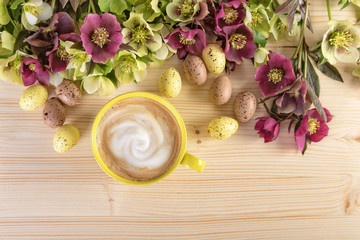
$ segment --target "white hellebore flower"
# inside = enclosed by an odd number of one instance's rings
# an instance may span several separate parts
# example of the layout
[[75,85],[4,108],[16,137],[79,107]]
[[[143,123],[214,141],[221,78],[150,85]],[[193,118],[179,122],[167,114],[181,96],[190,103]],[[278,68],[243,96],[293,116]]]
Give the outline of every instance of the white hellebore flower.
[[38,23],[38,21],[45,21],[49,19],[52,15],[52,9],[50,5],[46,3],[41,0],[31,0],[23,4],[24,14],[28,24],[30,25],[34,25]]

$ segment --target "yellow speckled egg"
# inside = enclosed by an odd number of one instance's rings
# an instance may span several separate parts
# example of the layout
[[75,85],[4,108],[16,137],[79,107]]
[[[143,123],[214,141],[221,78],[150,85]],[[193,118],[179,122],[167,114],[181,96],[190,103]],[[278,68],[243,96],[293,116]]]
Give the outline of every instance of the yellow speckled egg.
[[163,71],[160,78],[158,85],[159,92],[164,96],[170,98],[175,97],[180,94],[182,83],[181,78],[179,73],[175,68],[171,67]]
[[221,140],[228,138],[234,134],[235,134],[238,128],[238,123],[235,119],[228,117],[217,117],[210,122],[208,127],[208,131],[211,137],[212,137],[216,139]]
[[69,150],[74,146],[76,145],[79,139],[80,135],[79,131],[76,127],[71,124],[65,124],[58,129],[54,137],[53,142],[53,146],[55,151],[60,153],[65,152]]
[[23,93],[20,98],[19,103],[20,107],[24,110],[33,110],[39,108],[44,105],[47,100],[48,96],[48,94],[47,90],[44,86],[40,85],[35,85],[28,87]]
[[223,50],[219,45],[215,44],[208,44],[206,48],[202,51],[202,58],[209,72],[216,74],[219,74],[223,72],[225,68],[226,60],[225,54]]

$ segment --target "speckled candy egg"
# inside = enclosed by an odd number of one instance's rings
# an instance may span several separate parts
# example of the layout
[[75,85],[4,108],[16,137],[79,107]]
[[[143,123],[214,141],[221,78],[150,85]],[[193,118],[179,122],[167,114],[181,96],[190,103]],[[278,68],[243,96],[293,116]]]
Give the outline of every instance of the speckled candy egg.
[[158,85],[159,92],[164,96],[170,98],[175,97],[180,94],[182,83],[181,78],[179,73],[175,68],[171,67],[163,71],[160,78]]
[[57,98],[53,97],[53,98],[48,99],[44,106],[43,111],[43,117],[44,123],[48,126],[52,128],[57,128],[63,125],[65,121],[66,117],[66,110],[61,101]]
[[80,135],[79,130],[74,126],[70,124],[65,124],[58,129],[54,137],[53,142],[53,146],[55,151],[60,153],[65,152],[71,149],[72,147],[76,145],[79,139]]
[[40,85],[34,85],[29,87],[23,92],[23,93],[20,98],[19,103],[20,107],[24,110],[33,110],[39,108],[44,105],[48,97],[48,93],[46,88],[44,86]]
[[202,51],[202,58],[209,72],[216,74],[219,74],[223,72],[225,68],[226,61],[225,54],[223,50],[219,45],[215,44],[208,44],[206,48]]
[[213,81],[209,90],[209,96],[211,101],[216,105],[221,105],[227,103],[231,97],[232,91],[232,87],[231,82],[228,77],[229,76],[224,75],[217,78]]
[[56,87],[55,91],[58,97],[63,103],[67,105],[72,106],[79,104],[82,96],[82,94],[78,86],[72,81],[68,80],[64,80],[63,82]]
[[234,112],[237,119],[241,122],[246,122],[250,120],[254,114],[256,110],[257,104],[256,97],[250,92],[246,91],[238,94],[235,99],[234,106]]
[[221,140],[228,138],[234,134],[235,134],[238,128],[238,123],[235,119],[228,117],[217,117],[210,122],[208,127],[208,131],[211,137],[212,137],[216,139]]
[[194,85],[202,85],[206,82],[207,76],[207,70],[204,63],[200,57],[193,55],[188,55],[184,62],[183,63],[183,70],[185,77],[188,81],[189,82]]

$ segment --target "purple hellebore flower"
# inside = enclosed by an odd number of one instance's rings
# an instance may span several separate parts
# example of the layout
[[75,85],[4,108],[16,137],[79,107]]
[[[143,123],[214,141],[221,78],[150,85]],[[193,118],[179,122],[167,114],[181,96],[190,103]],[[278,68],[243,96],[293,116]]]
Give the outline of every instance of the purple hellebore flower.
[[51,84],[49,82],[50,78],[49,71],[45,67],[41,67],[39,60],[29,57],[27,58],[23,58],[22,60],[22,64],[20,70],[22,77],[24,85],[27,86],[33,85],[36,81],[37,79],[40,84],[48,86]]
[[312,142],[318,142],[328,135],[329,127],[328,127],[326,123],[330,122],[334,116],[330,114],[330,112],[325,108],[324,108],[327,118],[327,122],[325,123],[325,122],[319,114],[317,110],[314,108],[315,109],[308,110],[302,120],[300,125],[296,131],[294,132],[296,142],[300,151],[303,152],[305,145],[306,139],[310,140]]
[[84,22],[81,27],[81,39],[84,47],[87,54],[92,55],[92,60],[97,63],[106,63],[110,59],[114,57],[116,52],[119,48],[123,41],[120,24],[117,20],[115,16],[109,13],[103,13],[101,16],[97,14],[88,14],[85,18]]
[[253,58],[256,50],[256,45],[253,41],[253,35],[250,29],[246,27],[247,26],[243,23],[231,26],[224,26],[223,30],[225,34],[226,42],[225,50],[224,50],[227,60],[234,62],[241,65],[242,58]]
[[245,12],[244,10],[243,3],[247,2],[243,0],[235,0],[225,3],[218,3],[221,8],[219,12],[215,14],[216,26],[216,30],[220,35],[224,35],[223,31],[223,27],[226,26],[237,25],[241,23],[245,16]]
[[281,113],[288,113],[292,112],[297,115],[301,115],[305,113],[306,110],[310,108],[311,104],[311,103],[307,98],[307,83],[303,81],[297,81],[292,85],[290,89],[286,91],[278,98],[277,98],[275,102],[278,107],[278,111]]
[[274,119],[270,117],[261,117],[256,119],[257,121],[257,123],[255,125],[255,131],[256,129],[259,133],[260,138],[264,138],[264,142],[267,143],[267,142],[271,142],[277,139],[278,136],[280,131],[280,126],[278,122]]
[[269,59],[267,63],[262,65],[257,68],[257,71],[255,76],[255,80],[260,82],[259,84],[259,88],[262,93],[265,97],[272,96],[276,94],[285,87],[295,81],[296,79],[292,65],[291,61],[287,60],[285,56],[277,53],[272,53],[268,55]]
[[180,27],[175,29],[172,33],[165,37],[165,39],[168,39],[168,44],[173,48],[177,50],[177,54],[179,59],[184,59],[186,56],[188,52],[189,52],[195,55],[200,55],[204,48],[206,48],[206,40],[204,31],[200,29],[190,29],[186,27],[182,27],[181,29]]

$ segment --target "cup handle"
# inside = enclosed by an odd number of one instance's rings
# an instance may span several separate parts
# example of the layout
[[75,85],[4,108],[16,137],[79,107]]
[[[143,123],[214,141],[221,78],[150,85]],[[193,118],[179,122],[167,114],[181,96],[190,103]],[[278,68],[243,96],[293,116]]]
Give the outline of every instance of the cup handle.
[[191,154],[187,153],[186,152],[180,164],[184,166],[186,166],[196,171],[201,172],[202,172],[205,166],[205,161],[201,160],[202,159],[196,157]]

